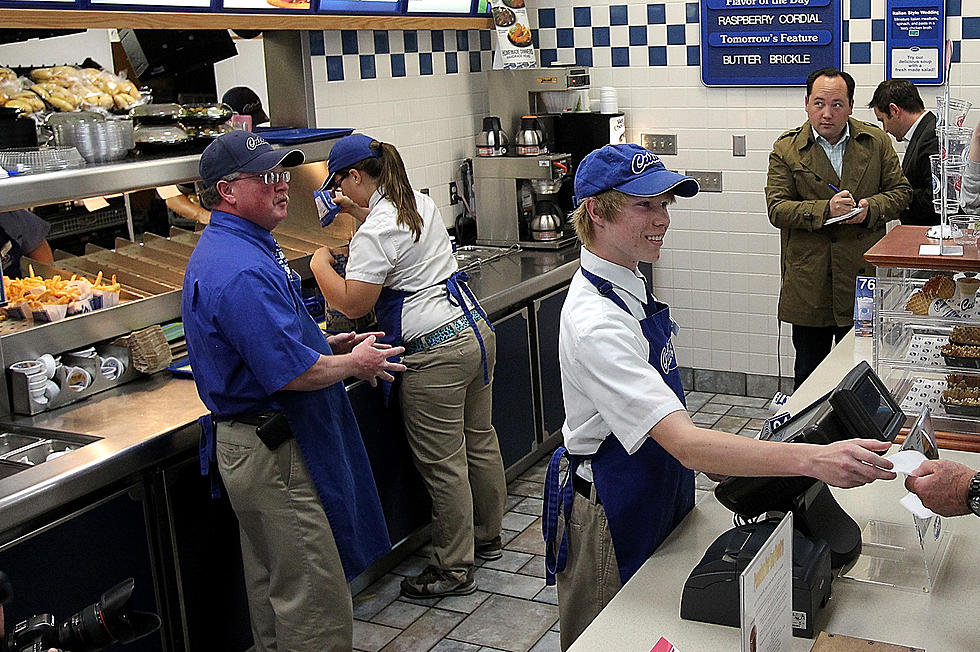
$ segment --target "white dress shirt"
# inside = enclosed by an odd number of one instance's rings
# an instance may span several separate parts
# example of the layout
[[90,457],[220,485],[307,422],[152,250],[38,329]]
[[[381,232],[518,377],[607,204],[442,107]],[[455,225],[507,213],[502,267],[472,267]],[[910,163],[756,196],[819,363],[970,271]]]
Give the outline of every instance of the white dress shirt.
[[924,110],[910,127],[906,133],[903,139],[902,139],[904,143],[908,144],[911,140],[916,131],[919,127],[923,119],[929,112]]
[[[639,321],[645,317],[646,288],[644,279],[638,272],[607,261],[583,248],[581,252],[581,267],[611,282],[616,293],[629,306],[630,314],[603,295],[580,273],[575,273],[561,313],[559,343],[559,357],[566,418],[562,428],[565,447],[574,455],[592,455],[610,433],[614,434],[629,453],[633,455],[645,441],[650,430],[667,415],[686,408],[649,361],[649,344],[643,334]],[[591,481],[591,467],[587,462],[579,466],[578,475]]]

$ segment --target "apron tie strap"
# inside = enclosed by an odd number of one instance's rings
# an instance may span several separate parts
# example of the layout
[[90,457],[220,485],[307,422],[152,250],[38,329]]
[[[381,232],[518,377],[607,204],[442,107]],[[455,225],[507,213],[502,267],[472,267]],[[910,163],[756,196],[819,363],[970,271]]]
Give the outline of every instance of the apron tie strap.
[[490,384],[488,365],[485,344],[476,322],[471,313],[464,298],[464,294],[468,297],[473,310],[477,311],[493,332],[494,329],[486,313],[466,283],[470,279],[469,274],[462,270],[457,270],[445,281],[450,303],[462,308],[464,315],[475,333],[480,347],[484,381],[485,386]]
[[199,443],[199,455],[201,475],[209,477],[211,497],[216,500],[221,494],[221,488],[217,466],[216,439],[213,414],[209,412],[198,419],[201,432]]
[[[545,559],[546,585],[554,585],[556,581],[555,575],[566,568],[568,550],[567,521],[571,513],[573,498],[572,477],[579,461],[570,455],[565,447],[558,447],[549,462],[544,489],[544,504],[542,524],[542,532],[546,548]],[[560,510],[565,512],[566,524],[559,541],[558,534],[558,522]],[[561,461],[567,455],[569,459],[566,477],[561,479],[560,469]]]

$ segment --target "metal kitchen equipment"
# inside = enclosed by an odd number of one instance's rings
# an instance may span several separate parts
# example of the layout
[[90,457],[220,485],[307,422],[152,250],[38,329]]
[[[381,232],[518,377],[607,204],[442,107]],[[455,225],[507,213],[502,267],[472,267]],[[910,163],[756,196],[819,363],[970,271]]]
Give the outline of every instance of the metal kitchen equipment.
[[[568,174],[569,158],[567,154],[547,154],[531,157],[474,158],[474,180],[478,215],[477,244],[499,246],[518,244],[527,248],[560,248],[575,241],[574,232],[564,219],[566,211],[554,202],[556,195]],[[536,205],[546,206],[548,215],[561,217],[560,224],[554,224],[555,220],[547,217],[535,222]],[[532,225],[547,225],[559,227],[555,229],[532,229]]]
[[[588,67],[555,67],[513,70],[493,70],[488,73],[489,114],[500,117],[504,130],[511,134],[518,134],[521,117],[530,114],[538,115],[553,112],[548,109],[555,105],[550,101],[546,107],[545,99],[554,94],[561,94],[577,90],[588,90],[590,85],[590,76]],[[545,141],[550,142],[554,134],[545,134]]]
[[504,156],[508,154],[509,139],[507,134],[501,127],[500,118],[496,116],[488,116],[483,118],[483,127],[481,132],[477,135],[476,140],[477,156],[485,157],[498,156]]
[[516,154],[520,156],[537,156],[548,151],[543,133],[539,126],[537,116],[533,115],[526,115],[521,117],[520,129],[515,138],[515,146]]

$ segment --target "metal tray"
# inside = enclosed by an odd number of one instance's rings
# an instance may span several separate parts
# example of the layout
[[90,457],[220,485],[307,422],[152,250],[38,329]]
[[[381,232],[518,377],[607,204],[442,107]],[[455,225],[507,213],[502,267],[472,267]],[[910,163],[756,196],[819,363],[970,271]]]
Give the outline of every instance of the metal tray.
[[947,366],[966,368],[980,369],[980,358],[952,356],[942,353],[942,355],[946,362]]
[[35,437],[26,435],[4,432],[0,434],[0,457],[7,453],[41,441],[41,437]]
[[30,468],[27,465],[4,461],[5,460],[0,460],[0,479],[8,477],[28,468]]
[[81,447],[81,444],[60,440],[43,440],[32,445],[5,454],[2,458],[7,461],[33,466],[47,461],[48,456],[54,453],[70,452]]
[[952,403],[948,403],[941,400],[940,402],[947,414],[959,416],[980,417],[980,406],[967,405],[963,405]]

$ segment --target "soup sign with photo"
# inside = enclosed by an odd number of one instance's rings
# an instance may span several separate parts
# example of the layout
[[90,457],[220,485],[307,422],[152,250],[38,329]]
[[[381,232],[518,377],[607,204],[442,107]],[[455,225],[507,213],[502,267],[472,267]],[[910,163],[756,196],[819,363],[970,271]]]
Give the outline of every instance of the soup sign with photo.
[[494,60],[494,69],[535,68],[535,57],[531,33],[524,0],[491,0],[491,14],[497,37],[497,45]]

